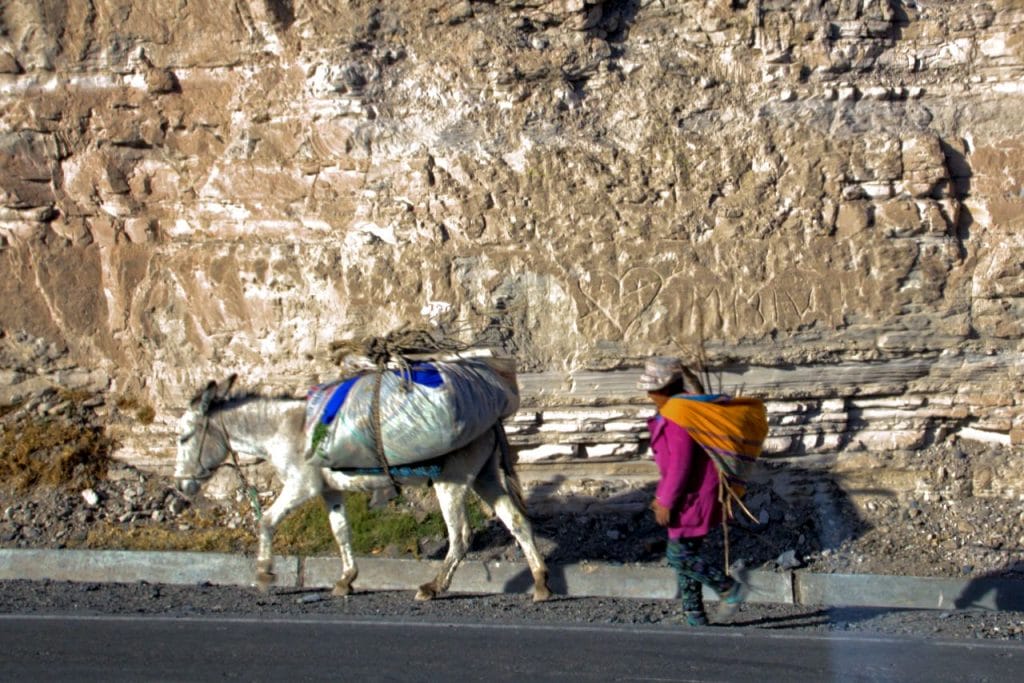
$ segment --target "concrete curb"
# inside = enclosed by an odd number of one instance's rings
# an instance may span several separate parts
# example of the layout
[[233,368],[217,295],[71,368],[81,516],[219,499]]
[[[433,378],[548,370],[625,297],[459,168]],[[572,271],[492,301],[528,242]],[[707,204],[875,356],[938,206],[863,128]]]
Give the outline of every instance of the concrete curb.
[[[799,572],[747,571],[745,579],[749,587],[748,601],[754,603],[953,610],[970,609],[1024,611],[1024,581],[985,577],[967,580],[901,576],[818,574]],[[81,550],[36,550],[0,549],[0,581],[17,579],[123,583],[142,582],[185,585],[201,583],[242,586],[252,586],[255,569],[252,557],[214,553]],[[558,595],[646,599],[673,599],[676,594],[675,574],[669,567],[594,563],[549,566],[551,588]],[[532,577],[524,562],[468,561],[461,564],[453,580],[452,591],[466,593],[528,593],[532,587]],[[359,557],[358,590],[410,590],[432,578],[441,562]],[[279,556],[273,561],[279,587],[320,588],[332,587],[341,570],[338,558]],[[704,593],[709,601],[718,599],[712,592]]]

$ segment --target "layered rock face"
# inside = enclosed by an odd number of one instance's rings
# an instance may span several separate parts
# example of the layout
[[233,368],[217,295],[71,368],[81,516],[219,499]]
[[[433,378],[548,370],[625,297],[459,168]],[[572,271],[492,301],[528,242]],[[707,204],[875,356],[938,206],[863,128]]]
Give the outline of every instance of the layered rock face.
[[[589,478],[625,473],[644,459],[644,402],[632,383],[642,357],[655,352],[707,357],[716,387],[763,396],[770,402],[772,456],[828,460],[885,479],[878,453],[908,453],[958,436],[1009,446],[1024,441],[1024,277],[1024,3],[1019,0],[920,2],[897,0],[543,0],[330,2],[326,0],[90,0],[9,0],[0,15],[0,294],[5,402],[23,401],[39,383],[72,383],[155,406],[158,421],[121,434],[121,458],[169,471],[173,421],[188,396],[207,379],[235,370],[249,386],[301,392],[306,382],[333,378],[329,342],[428,323],[499,346],[519,359],[525,406],[509,426],[523,462],[552,462],[551,474],[584,464]],[[1007,471],[975,492],[1012,496],[1024,493],[1024,468],[1005,458],[992,466]]]

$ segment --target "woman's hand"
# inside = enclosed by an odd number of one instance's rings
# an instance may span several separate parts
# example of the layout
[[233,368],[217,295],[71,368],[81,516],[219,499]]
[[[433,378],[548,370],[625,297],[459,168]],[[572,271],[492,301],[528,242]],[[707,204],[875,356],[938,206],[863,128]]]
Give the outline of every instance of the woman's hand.
[[668,526],[670,518],[670,509],[660,504],[657,499],[654,499],[650,506],[651,510],[654,512],[655,520],[658,525],[663,527]]

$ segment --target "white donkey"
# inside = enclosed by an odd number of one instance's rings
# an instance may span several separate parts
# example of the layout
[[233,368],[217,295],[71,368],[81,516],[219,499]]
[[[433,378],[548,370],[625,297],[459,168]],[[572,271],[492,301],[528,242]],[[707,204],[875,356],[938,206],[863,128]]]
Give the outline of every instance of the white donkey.
[[[345,491],[365,491],[392,486],[386,474],[354,475],[323,468],[306,458],[305,401],[300,399],[247,396],[228,398],[235,374],[219,385],[212,381],[194,397],[181,419],[175,473],[178,489],[189,496],[197,493],[201,484],[234,452],[270,461],[283,484],[281,494],[259,520],[257,578],[261,587],[266,588],[275,580],[272,570],[272,538],[275,528],[287,515],[319,493],[327,505],[331,529],[338,543],[343,571],[333,590],[333,595],[349,595],[358,572],[353,552],[343,498]],[[446,590],[469,545],[471,532],[467,519],[465,503],[470,487],[496,514],[513,535],[526,556],[534,581],[533,601],[543,601],[550,597],[545,562],[536,547],[533,532],[521,497],[518,480],[512,468],[499,424],[465,447],[443,456],[440,473],[432,482],[448,532],[449,548],[435,580],[420,586],[415,599],[428,600]],[[430,483],[425,476],[398,477],[402,485]]]

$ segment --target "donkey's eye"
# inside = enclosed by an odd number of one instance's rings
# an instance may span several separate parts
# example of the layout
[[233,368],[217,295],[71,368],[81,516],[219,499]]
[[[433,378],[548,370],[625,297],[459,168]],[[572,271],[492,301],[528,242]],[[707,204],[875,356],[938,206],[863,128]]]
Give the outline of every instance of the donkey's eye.
[[179,444],[184,444],[194,435],[194,431],[180,437],[179,440]]

